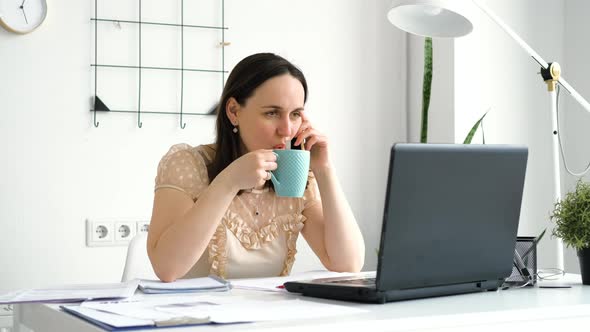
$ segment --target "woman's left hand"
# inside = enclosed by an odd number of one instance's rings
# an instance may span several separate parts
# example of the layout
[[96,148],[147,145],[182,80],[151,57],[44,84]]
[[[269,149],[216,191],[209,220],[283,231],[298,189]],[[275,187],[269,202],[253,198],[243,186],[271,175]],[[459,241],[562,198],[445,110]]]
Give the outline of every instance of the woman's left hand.
[[310,167],[312,171],[326,168],[330,166],[328,151],[328,140],[326,136],[314,128],[304,112],[301,112],[302,123],[295,136],[297,139],[295,142],[295,146],[300,146],[305,139],[304,149],[310,151]]

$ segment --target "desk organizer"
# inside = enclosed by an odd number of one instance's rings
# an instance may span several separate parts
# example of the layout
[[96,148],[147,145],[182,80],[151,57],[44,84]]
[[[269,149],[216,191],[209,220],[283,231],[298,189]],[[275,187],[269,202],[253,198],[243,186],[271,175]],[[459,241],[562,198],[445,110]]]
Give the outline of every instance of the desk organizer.
[[[517,237],[516,246],[516,250],[520,255],[522,259],[527,270],[528,270],[532,280],[529,285],[534,285],[537,281],[537,248],[536,244],[535,237]],[[517,284],[523,284],[528,281],[528,277],[522,276],[522,275],[513,264],[511,275],[506,279],[506,283]]]

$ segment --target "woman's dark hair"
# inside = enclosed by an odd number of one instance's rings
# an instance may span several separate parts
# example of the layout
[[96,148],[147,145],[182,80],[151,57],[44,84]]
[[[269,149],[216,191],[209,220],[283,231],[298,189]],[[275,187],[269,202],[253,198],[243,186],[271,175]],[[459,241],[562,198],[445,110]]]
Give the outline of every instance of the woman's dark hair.
[[252,96],[255,90],[266,81],[274,77],[289,74],[301,82],[304,90],[304,102],[306,101],[308,92],[306,80],[302,72],[295,66],[287,60],[277,55],[270,53],[257,53],[249,56],[240,61],[231,72],[227,80],[217,108],[216,133],[216,151],[215,156],[212,162],[208,167],[208,174],[210,182],[230,164],[242,155],[240,136],[232,131],[234,127],[230,121],[226,113],[226,107],[229,99],[233,97],[240,105],[244,106],[248,98]]

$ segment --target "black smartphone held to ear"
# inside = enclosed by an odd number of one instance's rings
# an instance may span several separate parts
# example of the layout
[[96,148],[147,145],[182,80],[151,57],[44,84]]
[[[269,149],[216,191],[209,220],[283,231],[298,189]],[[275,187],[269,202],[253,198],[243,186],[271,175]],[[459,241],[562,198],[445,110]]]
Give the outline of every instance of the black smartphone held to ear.
[[292,139],[290,143],[290,146],[292,150],[301,150],[301,144],[297,146],[295,146],[295,143],[297,139],[297,137],[296,137]]

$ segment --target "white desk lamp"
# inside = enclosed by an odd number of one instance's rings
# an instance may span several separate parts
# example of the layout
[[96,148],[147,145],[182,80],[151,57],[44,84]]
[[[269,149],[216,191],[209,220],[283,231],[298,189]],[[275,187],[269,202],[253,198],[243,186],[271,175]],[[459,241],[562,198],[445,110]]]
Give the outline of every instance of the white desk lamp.
[[[458,1],[444,0],[393,0],[387,15],[388,19],[392,24],[405,31],[417,35],[431,37],[461,37],[473,31],[473,26]],[[484,4],[478,0],[471,0],[480,9],[493,21],[498,25],[541,66],[541,74],[548,87],[550,98],[550,106],[552,121],[552,147],[553,157],[555,202],[561,199],[561,185],[559,155],[559,147],[557,117],[557,97],[555,89],[558,82],[586,111],[590,112],[590,104],[560,76],[561,70],[558,62],[547,63],[523,40],[507,25]],[[557,268],[564,269],[563,245],[562,240],[557,238]],[[573,174],[579,176],[584,174],[587,170],[580,174]]]

